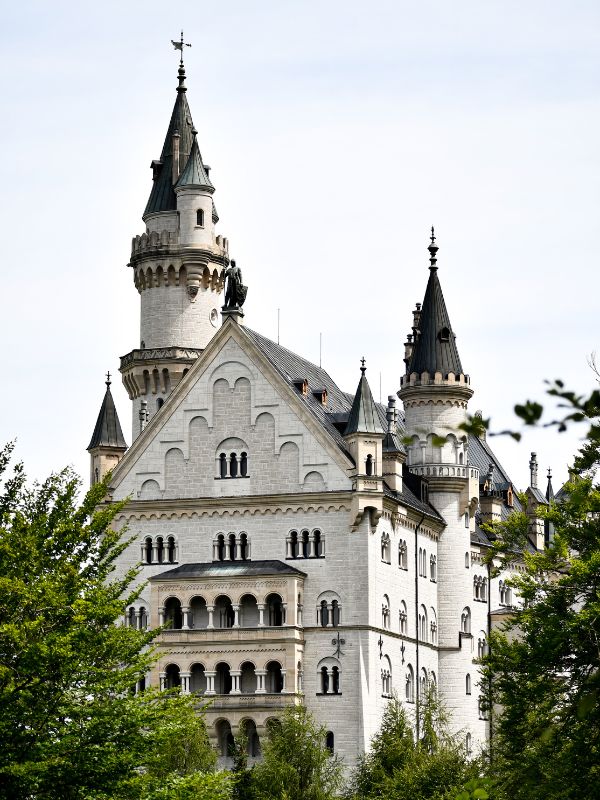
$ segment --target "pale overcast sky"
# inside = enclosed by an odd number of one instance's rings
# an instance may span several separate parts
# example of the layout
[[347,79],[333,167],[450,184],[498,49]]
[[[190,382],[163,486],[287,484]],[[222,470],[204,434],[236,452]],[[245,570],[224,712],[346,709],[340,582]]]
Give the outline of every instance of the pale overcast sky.
[[[511,406],[527,397],[541,398],[544,378],[562,377],[581,392],[594,386],[586,358],[600,346],[598,291],[600,3],[594,1],[465,2],[222,0],[218,2],[35,2],[3,3],[0,60],[2,271],[0,329],[4,352],[0,442],[18,437],[18,453],[33,478],[71,464],[88,480],[87,447],[103,395],[106,369],[117,375],[113,388],[126,439],[131,442],[130,404],[118,376],[118,358],[139,344],[139,299],[128,268],[131,237],[144,231],[141,217],[151,186],[150,160],[159,156],[175,96],[177,57],[169,41],[185,30],[188,96],[204,159],[211,165],[221,226],[249,286],[245,323],[276,339],[277,308],[281,309],[281,343],[317,362],[323,333],[323,365],[343,389],[354,391],[363,354],[374,394],[385,397],[398,389],[405,340],[415,302],[422,300],[427,279],[429,226],[436,225],[439,272],[462,360],[476,393],[470,406],[492,416],[496,429],[515,424]],[[527,485],[529,452],[537,449],[542,473],[552,465],[559,486],[580,433],[528,435],[522,445],[499,439],[493,444],[518,487]]]

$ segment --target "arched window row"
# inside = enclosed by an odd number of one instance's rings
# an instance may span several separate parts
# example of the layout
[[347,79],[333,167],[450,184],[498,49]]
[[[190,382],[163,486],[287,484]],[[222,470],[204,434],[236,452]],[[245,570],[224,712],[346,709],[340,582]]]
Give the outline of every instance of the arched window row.
[[437,581],[437,556],[431,554],[430,559],[430,579],[433,583]]
[[286,671],[278,661],[271,660],[261,669],[256,669],[254,662],[246,661],[240,664],[238,669],[232,669],[227,662],[218,662],[213,670],[207,670],[202,663],[193,663],[189,669],[184,671],[176,664],[169,664],[159,673],[161,690],[180,689],[182,694],[228,695],[281,694],[286,692]]
[[388,595],[384,595],[382,605],[382,626],[385,630],[390,628],[390,618],[391,614],[390,609],[390,603]]
[[408,630],[408,622],[407,607],[405,601],[401,601],[400,605],[399,614],[399,629],[401,634],[407,634]]
[[389,564],[391,563],[391,551],[390,538],[388,533],[384,532],[381,537],[381,558],[382,562]]
[[336,627],[340,625],[341,621],[341,606],[339,600],[335,599],[328,600],[322,599],[317,607],[317,625],[324,627]]
[[499,585],[499,593],[500,597],[499,601],[501,606],[512,606],[512,592],[511,587],[506,584],[503,580],[500,580]]
[[423,548],[419,548],[418,561],[418,566],[419,576],[423,577],[427,577],[427,551]]
[[464,635],[471,635],[471,614],[470,610],[467,606],[461,613],[460,628],[460,633]]
[[144,605],[136,606],[132,605],[126,609],[124,622],[125,621],[125,626],[134,628],[138,630],[146,630],[149,626],[149,614],[148,610]]
[[398,565],[400,569],[407,570],[408,568],[408,550],[406,541],[401,539],[398,545]]
[[[217,748],[219,755],[223,758],[233,759],[235,752],[235,739],[232,732],[231,723],[225,719],[219,719],[215,724],[215,729],[217,741]],[[261,754],[261,747],[260,740],[254,720],[248,719],[244,719],[240,724],[240,731],[243,735],[246,741],[246,753],[251,758],[258,758]]]
[[218,456],[218,478],[222,479],[239,478],[245,478],[249,477],[248,470],[248,453],[244,451],[240,452],[220,452]]
[[220,532],[213,541],[213,561],[243,561],[250,560],[251,556],[251,549],[249,536],[244,532],[238,534],[234,533],[225,534]]
[[144,564],[171,564],[178,563],[179,559],[179,548],[177,538],[172,535],[158,535],[153,537],[149,536],[145,537],[141,544],[141,562]]
[[483,658],[487,655],[488,651],[487,640],[485,633],[481,632],[479,635],[478,639],[477,654],[479,659]]
[[325,663],[319,664],[317,675],[317,685],[319,690],[316,694],[328,694],[339,695],[342,693],[341,688],[341,668],[337,659],[331,658],[327,658]]
[[325,555],[325,538],[320,529],[314,529],[310,531],[306,529],[290,531],[286,539],[286,559],[313,558],[323,558]]
[[280,627],[287,624],[287,605],[278,593],[270,593],[264,598],[264,602],[258,602],[253,595],[246,594],[241,597],[239,603],[232,603],[231,598],[226,595],[220,595],[211,603],[207,603],[204,597],[198,596],[191,599],[188,605],[183,605],[178,597],[169,597],[159,609],[159,624],[169,630],[219,629],[235,628]]
[[478,601],[483,602],[487,601],[487,596],[488,582],[486,577],[480,576],[474,576],[473,583],[473,595],[475,600]]

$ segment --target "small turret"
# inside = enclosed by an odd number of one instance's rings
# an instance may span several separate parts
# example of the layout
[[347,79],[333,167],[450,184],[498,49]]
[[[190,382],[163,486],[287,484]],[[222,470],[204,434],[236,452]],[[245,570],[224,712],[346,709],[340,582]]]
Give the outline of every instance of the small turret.
[[344,438],[355,463],[355,467],[351,474],[353,482],[353,490],[351,515],[352,519],[351,526],[353,530],[357,529],[366,509],[372,510],[372,525],[376,524],[383,510],[383,466],[382,443],[385,436],[366,376],[365,358],[361,362],[361,375],[344,434]]
[[117,465],[127,448],[110,388],[111,382],[109,373],[107,373],[106,390],[90,443],[87,449],[90,454],[91,462],[90,484],[93,485],[99,481],[111,470]]
[[387,428],[382,448],[383,466],[383,478],[391,490],[401,493],[403,488],[402,473],[402,466],[406,459],[405,450],[398,436],[397,429],[397,422],[396,399],[392,394],[388,399],[386,414]]
[[538,487],[538,467],[537,454],[532,452],[529,464],[530,472],[530,486],[526,489],[527,501],[527,505],[526,512],[529,519],[529,538],[534,547],[538,550],[543,550],[545,542],[545,529],[544,520],[540,517],[538,508],[548,505],[548,501]]

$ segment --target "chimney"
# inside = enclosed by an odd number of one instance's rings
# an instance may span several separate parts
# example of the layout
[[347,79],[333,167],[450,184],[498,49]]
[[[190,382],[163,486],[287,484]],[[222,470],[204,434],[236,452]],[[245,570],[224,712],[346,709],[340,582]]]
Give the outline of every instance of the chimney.
[[172,155],[173,159],[172,168],[172,182],[174,186],[176,184],[180,173],[179,166],[180,168],[180,134],[176,129],[172,138]]
[[386,412],[387,428],[387,433],[393,433],[396,421],[396,409],[395,407],[396,399],[394,395],[388,395],[388,403]]
[[140,406],[139,414],[140,426],[140,433],[142,433],[148,421],[148,416],[147,401],[142,399]]
[[529,463],[530,471],[530,484],[531,488],[537,489],[538,484],[537,480],[538,474],[538,467],[537,456],[535,452],[531,452],[531,459]]

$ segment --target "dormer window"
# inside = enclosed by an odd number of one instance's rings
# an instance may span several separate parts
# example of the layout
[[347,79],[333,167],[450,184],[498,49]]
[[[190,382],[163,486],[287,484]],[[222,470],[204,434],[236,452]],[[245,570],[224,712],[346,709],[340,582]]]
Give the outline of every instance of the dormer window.
[[448,327],[444,327],[440,330],[439,337],[439,338],[441,342],[449,342],[450,340],[450,331]]
[[196,213],[197,220],[196,221],[196,225],[199,227],[204,227],[204,213],[203,209],[198,209]]

